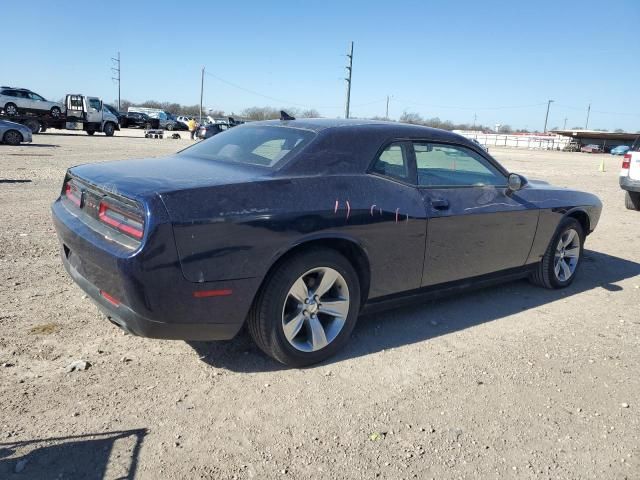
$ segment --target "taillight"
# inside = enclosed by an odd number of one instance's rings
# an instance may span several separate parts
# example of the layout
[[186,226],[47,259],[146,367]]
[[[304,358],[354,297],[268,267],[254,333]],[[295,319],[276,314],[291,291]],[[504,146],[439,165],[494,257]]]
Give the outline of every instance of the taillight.
[[630,169],[630,164],[632,155],[630,154],[625,154],[623,158],[622,167],[622,169]]
[[66,183],[64,191],[65,193],[65,197],[78,207],[82,206],[81,205],[81,192],[76,185],[70,181]]
[[144,231],[144,219],[142,214],[127,210],[114,205],[106,200],[102,200],[99,205],[98,217],[100,221],[114,228],[127,235],[137,239],[141,239]]

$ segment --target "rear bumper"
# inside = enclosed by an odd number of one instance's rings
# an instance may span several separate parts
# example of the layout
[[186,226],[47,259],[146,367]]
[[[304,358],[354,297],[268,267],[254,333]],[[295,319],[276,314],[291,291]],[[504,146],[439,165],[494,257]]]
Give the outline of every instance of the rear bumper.
[[79,273],[68,261],[63,252],[62,258],[65,269],[82,290],[93,300],[105,316],[113,323],[130,334],[138,336],[161,339],[188,340],[227,340],[233,338],[242,327],[242,323],[231,324],[193,323],[186,324],[182,323],[168,323],[151,320],[142,316],[123,304],[116,305],[102,296],[100,290]]
[[[177,256],[170,224],[159,225],[149,234],[140,250],[126,252],[89,227],[58,200],[52,207],[53,219],[61,246],[61,256],[65,269],[82,290],[93,300],[111,321],[132,334],[153,338],[191,340],[225,340],[233,338],[242,327],[260,282],[259,278],[251,278],[214,282],[191,282],[184,278]],[[229,296],[206,296],[202,292],[228,290]],[[113,301],[108,300],[102,293],[106,293]]]
[[635,180],[631,179],[627,176],[619,176],[619,183],[622,189],[629,191],[636,192],[640,192],[640,180]]

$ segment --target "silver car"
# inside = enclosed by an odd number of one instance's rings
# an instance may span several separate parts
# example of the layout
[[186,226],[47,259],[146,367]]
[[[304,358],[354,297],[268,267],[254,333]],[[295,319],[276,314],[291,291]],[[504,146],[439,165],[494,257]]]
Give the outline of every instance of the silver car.
[[52,117],[56,118],[60,116],[62,111],[62,105],[57,102],[48,101],[41,96],[27,89],[8,87],[4,86],[0,88],[0,109],[4,110],[5,114],[11,116],[17,115],[21,112],[30,112],[42,114],[48,112]]
[[4,120],[0,120],[0,139],[1,143],[12,145],[18,145],[21,143],[32,143],[32,133],[29,128],[21,124]]

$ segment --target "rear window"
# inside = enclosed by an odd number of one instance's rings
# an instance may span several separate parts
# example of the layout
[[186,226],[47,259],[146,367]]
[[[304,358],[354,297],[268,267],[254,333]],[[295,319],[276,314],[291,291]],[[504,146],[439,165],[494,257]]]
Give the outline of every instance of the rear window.
[[209,159],[233,163],[257,165],[268,167],[273,167],[289,158],[295,153],[299,151],[312,140],[315,135],[312,131],[283,127],[261,126],[247,126],[232,128],[197,144],[183,151],[185,155],[196,156]]

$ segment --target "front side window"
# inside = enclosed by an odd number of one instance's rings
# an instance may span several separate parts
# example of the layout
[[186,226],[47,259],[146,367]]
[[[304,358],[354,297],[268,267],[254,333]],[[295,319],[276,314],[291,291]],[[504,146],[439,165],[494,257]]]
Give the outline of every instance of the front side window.
[[33,93],[29,93],[29,97],[33,100],[38,101],[45,101],[45,99],[39,95],[32,92]]
[[196,156],[208,159],[234,163],[258,165],[268,167],[272,167],[290,157],[309,143],[316,136],[313,132],[296,128],[261,126],[248,126],[239,128],[234,128],[218,134],[183,151],[184,155]]
[[502,186],[507,184],[505,176],[485,159],[471,150],[464,147],[431,143],[415,142],[414,147],[417,166],[418,184],[424,186],[444,187],[461,186]]
[[405,181],[409,181],[409,170],[407,149],[405,144],[399,142],[397,143],[392,143],[383,150],[374,164],[372,171],[378,174]]
[[101,109],[101,104],[100,100],[96,99],[89,99],[89,104],[91,109],[92,108],[98,111],[102,110]]

